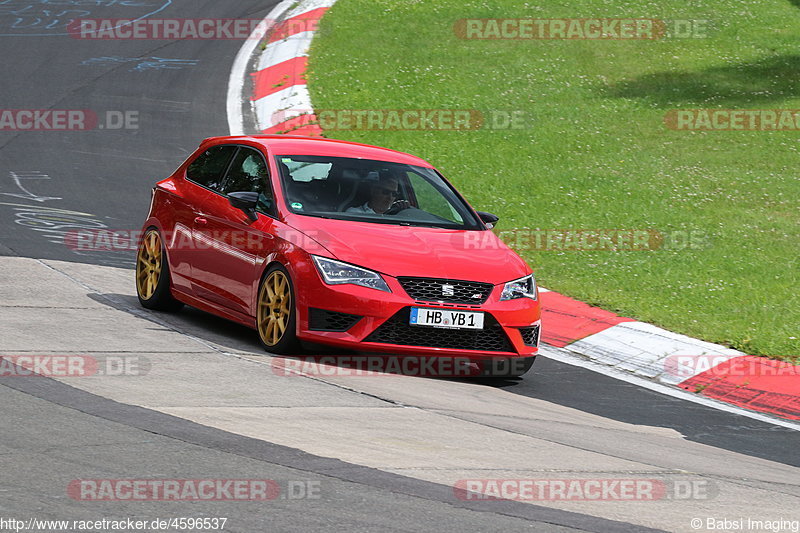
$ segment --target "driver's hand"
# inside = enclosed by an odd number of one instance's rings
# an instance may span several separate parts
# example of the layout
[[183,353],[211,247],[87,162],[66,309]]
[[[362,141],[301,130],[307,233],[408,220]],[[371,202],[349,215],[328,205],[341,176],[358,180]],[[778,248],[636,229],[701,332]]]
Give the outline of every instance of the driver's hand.
[[409,200],[396,200],[387,211],[387,214],[396,214],[403,210],[407,209],[411,207]]

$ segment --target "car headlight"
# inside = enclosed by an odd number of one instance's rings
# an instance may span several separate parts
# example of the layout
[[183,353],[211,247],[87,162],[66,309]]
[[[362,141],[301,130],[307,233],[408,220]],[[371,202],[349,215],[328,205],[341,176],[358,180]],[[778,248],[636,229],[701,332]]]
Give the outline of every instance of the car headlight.
[[312,256],[316,266],[326,284],[332,285],[351,284],[362,286],[387,292],[391,292],[391,290],[379,273],[346,263],[331,259],[317,256]]
[[506,283],[500,298],[501,301],[512,300],[522,298],[528,298],[536,300],[538,296],[535,278],[532,274],[531,275]]

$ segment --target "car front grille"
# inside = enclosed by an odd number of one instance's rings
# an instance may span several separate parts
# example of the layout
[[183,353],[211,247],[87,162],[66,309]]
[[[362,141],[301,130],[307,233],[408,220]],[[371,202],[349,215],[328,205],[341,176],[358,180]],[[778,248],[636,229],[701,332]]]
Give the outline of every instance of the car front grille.
[[524,344],[528,346],[538,346],[539,340],[540,328],[538,325],[529,327],[519,328]]
[[493,285],[488,283],[454,280],[426,278],[400,277],[399,281],[404,290],[413,298],[420,301],[456,303],[478,305],[483,304],[488,298],[493,289]]
[[343,332],[348,330],[354,326],[362,317],[360,316],[314,308],[309,308],[309,329],[317,331]]
[[497,321],[489,314],[485,314],[484,329],[477,330],[442,329],[423,326],[410,326],[410,307],[406,307],[397,313],[369,335],[363,342],[454,349],[505,352],[514,352],[513,348],[507,336]]

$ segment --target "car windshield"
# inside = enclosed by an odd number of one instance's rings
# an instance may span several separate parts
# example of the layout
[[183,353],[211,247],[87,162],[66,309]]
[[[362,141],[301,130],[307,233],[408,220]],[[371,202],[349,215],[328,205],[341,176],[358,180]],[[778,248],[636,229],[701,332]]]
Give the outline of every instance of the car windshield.
[[281,176],[286,203],[291,212],[302,215],[377,223],[475,230],[483,229],[470,208],[435,170],[423,167],[373,160],[318,156],[281,156],[276,157]]

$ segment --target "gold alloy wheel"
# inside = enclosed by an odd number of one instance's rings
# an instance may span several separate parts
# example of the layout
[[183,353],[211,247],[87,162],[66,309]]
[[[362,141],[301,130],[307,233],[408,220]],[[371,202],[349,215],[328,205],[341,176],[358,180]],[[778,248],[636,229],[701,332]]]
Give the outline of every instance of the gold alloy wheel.
[[162,249],[161,238],[156,230],[150,230],[145,235],[140,246],[137,257],[137,270],[136,275],[137,283],[137,287],[140,297],[144,300],[148,300],[153,297],[162,273]]
[[276,346],[284,336],[289,324],[292,306],[292,298],[288,277],[280,270],[274,270],[267,278],[263,284],[259,294],[257,318],[259,335],[267,346]]

